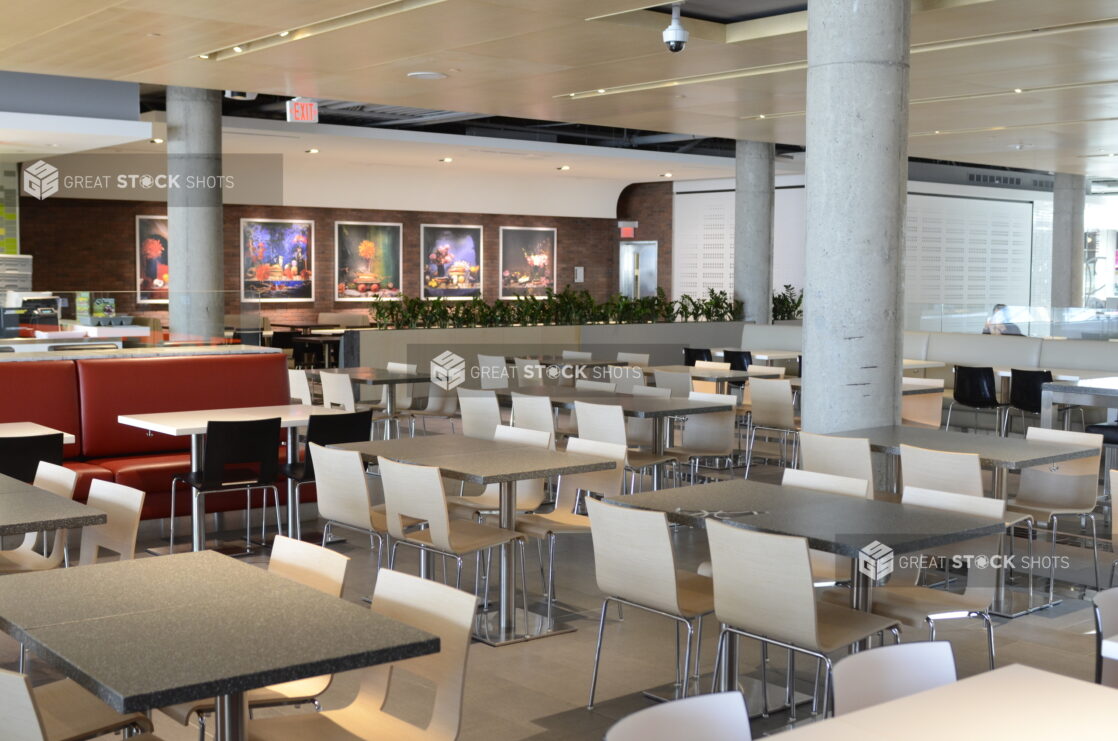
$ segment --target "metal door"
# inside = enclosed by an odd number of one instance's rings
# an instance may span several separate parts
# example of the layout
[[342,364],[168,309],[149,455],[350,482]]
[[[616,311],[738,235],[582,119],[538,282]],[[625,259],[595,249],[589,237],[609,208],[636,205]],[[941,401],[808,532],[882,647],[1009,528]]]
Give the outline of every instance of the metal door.
[[657,262],[658,244],[655,240],[641,242],[620,242],[620,294],[632,298],[637,298],[656,295],[657,285]]

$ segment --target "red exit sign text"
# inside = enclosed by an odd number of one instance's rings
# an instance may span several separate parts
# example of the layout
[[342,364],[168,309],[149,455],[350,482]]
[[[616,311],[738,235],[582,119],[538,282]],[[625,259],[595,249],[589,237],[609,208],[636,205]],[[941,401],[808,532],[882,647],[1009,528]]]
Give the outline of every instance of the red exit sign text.
[[287,122],[303,122],[318,123],[318,102],[293,99],[286,102]]

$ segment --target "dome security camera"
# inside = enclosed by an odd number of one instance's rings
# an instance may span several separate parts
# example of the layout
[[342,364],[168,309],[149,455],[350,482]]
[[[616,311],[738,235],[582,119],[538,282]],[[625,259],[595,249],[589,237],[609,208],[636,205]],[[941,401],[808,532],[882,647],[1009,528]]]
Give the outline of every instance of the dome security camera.
[[680,10],[681,2],[677,2],[672,5],[672,21],[662,34],[663,41],[670,52],[675,53],[683,51],[690,35],[687,30],[683,28],[680,22]]

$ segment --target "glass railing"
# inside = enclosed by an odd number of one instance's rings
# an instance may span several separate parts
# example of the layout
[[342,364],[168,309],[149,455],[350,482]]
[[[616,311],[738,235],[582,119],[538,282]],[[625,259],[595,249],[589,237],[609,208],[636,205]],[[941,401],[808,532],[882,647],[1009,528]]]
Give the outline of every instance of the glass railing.
[[1014,305],[964,304],[910,304],[905,305],[904,330],[920,331],[1002,334],[1060,338],[1101,340],[1118,339],[1118,309],[1070,307],[1045,307]]

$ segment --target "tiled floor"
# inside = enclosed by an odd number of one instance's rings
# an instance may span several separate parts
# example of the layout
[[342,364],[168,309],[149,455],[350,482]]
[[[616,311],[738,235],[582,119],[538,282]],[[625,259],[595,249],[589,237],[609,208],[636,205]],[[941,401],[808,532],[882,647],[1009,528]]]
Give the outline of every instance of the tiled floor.
[[[592,549],[589,535],[560,538],[557,594],[562,605],[573,613],[576,632],[499,648],[475,643],[470,652],[462,734],[463,741],[599,739],[615,720],[649,704],[639,691],[669,682],[673,676],[673,625],[666,620],[631,608],[620,622],[611,608],[606,629],[597,705],[592,712],[585,709],[601,598],[595,586]],[[1059,606],[1011,621],[997,621],[996,638],[999,664],[1022,663],[1088,680],[1093,678],[1094,662],[1093,616],[1088,602],[1069,597]],[[939,635],[953,644],[961,677],[986,670],[985,637],[979,620],[961,620],[942,623]],[[362,537],[336,547],[352,558],[344,598],[357,601],[371,592],[375,579],[375,560]],[[683,568],[693,567],[705,557],[705,538],[700,531],[681,529],[674,533]],[[411,681],[389,703],[392,710],[406,716],[421,712],[425,688]],[[346,705],[357,694],[356,676],[340,674],[323,699],[327,709]],[[169,741],[197,739],[196,729],[186,729],[156,712],[156,732]],[[716,628],[709,623],[704,632],[702,667],[711,670]],[[0,636],[0,667],[15,669],[15,643]],[[742,670],[747,674],[757,670],[759,651],[743,641]],[[754,736],[783,728],[784,716],[776,715],[754,723]],[[779,469],[755,465],[751,478],[778,481]],[[399,569],[416,573],[415,555],[402,548]],[[40,662],[33,663],[36,683],[53,676]],[[1087,567],[1090,551],[1071,549],[1080,565]],[[539,590],[538,571],[529,570],[529,589]],[[784,662],[782,652],[773,652],[771,664],[779,668]],[[158,532],[145,528],[144,541],[155,543]],[[923,631],[908,631],[905,640],[924,639]],[[1112,554],[1104,553],[1104,580]],[[534,548],[530,550],[529,566],[535,568]],[[473,584],[472,566],[463,583]],[[263,556],[249,560],[264,566]],[[271,712],[308,712],[304,709]]]

